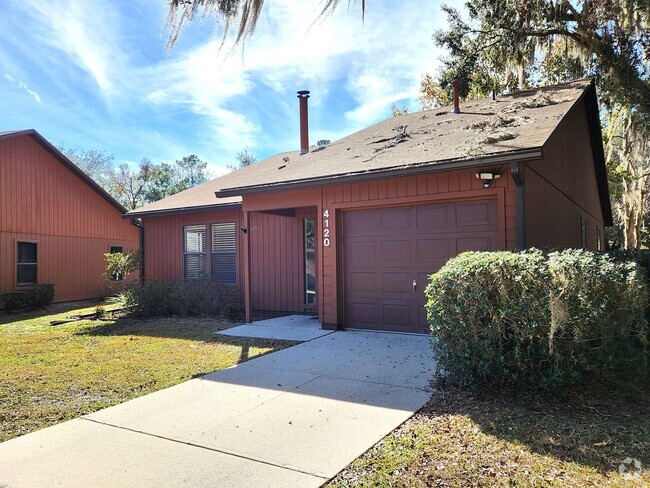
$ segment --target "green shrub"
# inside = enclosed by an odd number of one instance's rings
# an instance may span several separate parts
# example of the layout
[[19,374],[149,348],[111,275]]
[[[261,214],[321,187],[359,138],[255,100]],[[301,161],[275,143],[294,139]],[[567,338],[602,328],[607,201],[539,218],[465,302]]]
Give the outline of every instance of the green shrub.
[[35,308],[42,308],[48,306],[53,302],[55,295],[55,288],[54,284],[47,283],[43,283],[32,286],[32,288],[25,292],[25,299],[28,306]]
[[645,317],[648,295],[644,270],[633,259],[579,250],[569,250],[546,253],[536,250],[520,252],[468,252],[450,260],[432,279],[426,290],[428,317],[440,366],[452,382],[465,386],[471,386],[481,383],[505,383],[556,389],[563,385],[579,381],[588,375],[608,372],[633,374],[645,370],[647,359],[648,323]]
[[126,306],[130,307],[132,314],[142,317],[169,316],[175,315],[184,316],[217,315],[224,312],[226,304],[239,301],[239,292],[235,286],[206,282],[193,282],[189,281],[173,282],[148,281],[143,284],[134,284],[128,287],[124,294]]
[[0,295],[1,300],[4,304],[5,311],[9,313],[14,311],[22,307],[25,303],[25,292],[8,292]]
[[225,307],[225,315],[227,319],[233,322],[237,322],[243,320],[245,313],[244,309],[239,304],[235,303],[228,303]]
[[139,250],[129,252],[105,253],[104,255],[106,263],[106,279],[113,281],[120,281],[125,280],[130,273],[138,270],[141,262],[141,254]]

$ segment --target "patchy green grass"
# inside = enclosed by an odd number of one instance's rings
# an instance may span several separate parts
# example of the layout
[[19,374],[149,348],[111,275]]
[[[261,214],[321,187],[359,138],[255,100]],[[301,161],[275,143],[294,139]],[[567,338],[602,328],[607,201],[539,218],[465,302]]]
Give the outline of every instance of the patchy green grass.
[[213,319],[176,318],[143,320],[117,319],[108,321],[86,320],[55,326],[49,325],[52,320],[65,318],[74,313],[89,312],[95,310],[94,304],[74,304],[74,310],[68,305],[53,305],[46,311],[0,316],[0,442],[5,440],[122,402],[240,362],[259,355],[275,351],[296,344],[288,341],[213,337],[211,332],[231,326]]
[[[421,411],[341,472],[327,487],[454,487],[477,486],[560,486],[564,487],[603,486],[630,487],[650,486],[650,396],[649,392],[613,391],[601,387],[575,393],[566,401],[525,394],[486,393],[473,395],[457,390],[438,391]],[[626,470],[622,473],[618,472],[622,464]],[[642,468],[635,467],[635,460]]]

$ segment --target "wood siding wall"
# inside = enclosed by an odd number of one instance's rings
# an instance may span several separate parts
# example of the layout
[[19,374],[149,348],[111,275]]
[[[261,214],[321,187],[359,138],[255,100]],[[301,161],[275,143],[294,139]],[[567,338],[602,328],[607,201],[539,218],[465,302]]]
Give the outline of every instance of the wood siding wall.
[[120,212],[85,183],[29,136],[0,140],[0,292],[16,290],[16,242],[22,240],[38,242],[38,281],[44,283],[54,283],[56,288],[55,301],[65,301],[96,297],[106,284],[104,277],[105,265],[103,254],[109,252],[111,246],[121,246],[126,250],[138,249],[138,230],[120,216]]
[[144,252],[145,258],[145,278],[163,281],[181,281],[184,276],[183,264],[184,236],[183,227],[189,225],[207,224],[207,270],[209,277],[211,274],[209,253],[211,246],[210,224],[224,222],[235,222],[237,231],[237,286],[240,286],[242,264],[242,241],[239,229],[241,225],[241,211],[239,207],[215,211],[178,214],[166,216],[148,217],[142,219],[145,232]]
[[[303,250],[302,220],[305,216],[316,213],[314,209],[299,209],[295,217],[258,213],[252,214],[250,224],[252,275],[252,296],[254,309],[259,310],[301,312],[305,310],[302,302],[303,284]],[[208,249],[210,249],[210,224],[221,222],[236,222],[237,234],[237,286],[241,287],[243,264],[243,241],[240,230],[242,217],[240,208],[143,218],[143,223],[145,230],[145,274],[148,279],[171,281],[183,280],[183,227],[189,225],[204,224],[208,226]],[[208,255],[208,275],[210,275],[210,261]]]
[[[338,287],[340,268],[338,233],[341,214],[344,210],[388,206],[410,205],[466,199],[497,198],[499,205],[499,224],[500,248],[513,248],[516,244],[516,225],[514,201],[514,186],[507,166],[501,168],[502,177],[496,181],[490,189],[484,189],[480,181],[475,178],[475,170],[464,170],[433,173],[423,176],[415,176],[377,180],[361,183],[328,186],[321,188],[244,196],[244,209],[251,212],[300,206],[317,206],[317,231],[320,235],[317,241],[318,268],[317,287],[319,318],[323,324],[338,324],[342,315],[340,308],[342,304],[338,296]],[[328,221],[330,233],[330,246],[323,247],[324,220]],[[324,210],[329,210],[329,219],[323,219]],[[266,273],[271,271],[262,267],[257,273]],[[495,165],[495,171],[500,165]]]
[[586,235],[587,249],[596,250],[598,232],[604,245],[604,225],[588,128],[584,103],[580,102],[563,120],[545,148],[544,160],[528,163],[524,174],[525,202],[525,231],[527,247],[581,247],[581,218],[586,221]]

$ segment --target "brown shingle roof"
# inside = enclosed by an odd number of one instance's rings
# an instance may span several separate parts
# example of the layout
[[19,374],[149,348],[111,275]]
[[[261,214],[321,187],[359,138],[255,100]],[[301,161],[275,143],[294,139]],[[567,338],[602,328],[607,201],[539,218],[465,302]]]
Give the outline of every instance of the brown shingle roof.
[[238,196],[250,192],[364,179],[384,175],[404,174],[409,171],[448,167],[468,166],[516,157],[521,160],[539,158],[544,145],[563,118],[590,86],[592,80],[586,79],[559,85],[501,96],[495,100],[485,99],[461,104],[461,114],[453,115],[450,106],[393,117],[301,156],[298,151],[282,153],[194,188],[133,211],[129,215],[236,204],[242,200]]

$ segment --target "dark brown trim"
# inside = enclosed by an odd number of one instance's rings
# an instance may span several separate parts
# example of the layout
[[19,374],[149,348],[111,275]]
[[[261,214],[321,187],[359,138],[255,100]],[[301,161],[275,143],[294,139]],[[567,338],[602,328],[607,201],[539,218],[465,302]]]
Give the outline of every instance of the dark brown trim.
[[327,184],[338,184],[367,181],[402,176],[409,176],[422,174],[498,164],[515,160],[524,161],[542,159],[544,150],[540,147],[518,151],[506,152],[499,154],[491,155],[484,158],[468,160],[435,161],[412,165],[404,165],[378,170],[355,173],[342,174],[298,180],[293,180],[277,183],[228,188],[214,192],[217,197],[238,196],[246,194],[262,193],[270,191],[309,188],[317,187]]
[[586,92],[585,103],[589,132],[593,154],[600,202],[603,215],[604,224],[607,226],[613,225],[613,218],[608,185],[607,172],[603,144],[601,127],[596,89],[594,79]]
[[196,213],[206,211],[229,209],[233,207],[242,206],[242,202],[234,202],[230,203],[214,204],[207,205],[186,207],[182,207],[158,210],[138,212],[137,210],[131,211],[122,215],[122,219],[129,219],[133,217],[145,217],[165,216],[177,214]]
[[126,213],[127,209],[123,206],[91,178],[87,175],[53,145],[34,129],[17,131],[0,134],[0,140],[23,136],[29,136],[49,153],[58,160],[86,184],[120,212],[122,214]]

